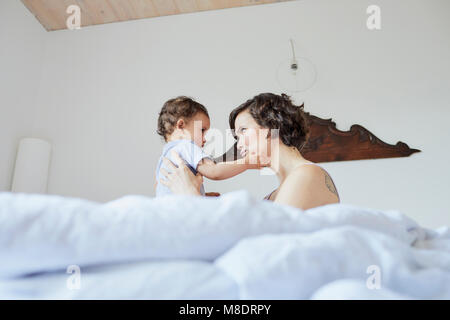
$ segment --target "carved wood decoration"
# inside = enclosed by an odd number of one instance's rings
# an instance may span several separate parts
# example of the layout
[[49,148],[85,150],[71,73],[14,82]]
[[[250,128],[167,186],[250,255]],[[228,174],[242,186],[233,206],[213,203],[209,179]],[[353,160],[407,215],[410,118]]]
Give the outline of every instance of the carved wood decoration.
[[[394,145],[385,143],[368,130],[362,126],[357,124],[352,125],[349,131],[341,131],[336,128],[336,124],[330,119],[323,119],[305,112],[310,128],[310,136],[308,141],[301,152],[306,159],[316,163],[325,162],[371,159],[401,157],[406,157],[421,150],[415,149],[410,149],[407,144],[399,141]],[[240,158],[236,143],[226,153],[216,159],[216,161],[228,161]]]
[[336,128],[336,124],[330,119],[323,119],[305,112],[308,119],[311,132],[307,143],[304,147],[301,152],[304,157],[309,160],[316,163],[323,162],[341,161],[370,159],[400,157],[406,157],[416,152],[421,152],[417,149],[410,149],[407,144],[399,141],[394,145],[385,143],[368,130],[362,126],[357,124],[352,125],[349,131],[341,131]]

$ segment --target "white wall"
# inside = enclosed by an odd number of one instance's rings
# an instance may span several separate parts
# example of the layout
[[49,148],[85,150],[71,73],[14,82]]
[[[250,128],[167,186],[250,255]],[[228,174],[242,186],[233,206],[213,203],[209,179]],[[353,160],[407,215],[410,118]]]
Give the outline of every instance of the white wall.
[[[348,130],[353,123],[361,124],[387,143],[405,142],[412,148],[423,149],[422,153],[405,158],[328,163],[323,166],[332,174],[344,202],[373,208],[401,210],[426,226],[450,225],[450,210],[446,201],[449,189],[450,171],[447,167],[449,152],[445,147],[450,136],[447,124],[450,114],[448,107],[450,66],[450,23],[446,15],[450,8],[448,0],[376,0],[382,11],[382,31],[370,31],[365,27],[366,9],[374,1],[354,0],[339,1],[325,0],[308,0],[158,18],[90,27],[75,31],[47,32],[43,74],[37,102],[39,107],[33,132],[37,136],[51,140],[54,148],[49,185],[50,193],[107,201],[126,194],[153,194],[154,169],[163,144],[155,133],[157,114],[165,100],[180,94],[192,95],[209,108],[214,128],[227,129],[230,110],[255,94],[268,91],[281,93],[274,76],[278,63],[289,56],[288,38],[295,38],[298,54],[313,61],[318,71],[318,79],[314,87],[303,95],[293,95],[298,102],[304,99],[307,111],[325,118],[333,118],[340,130]],[[241,188],[249,189],[260,198],[276,187],[276,178],[272,176],[259,176],[257,172],[248,172],[225,182],[206,182],[206,190],[224,192]]]
[[11,182],[18,142],[21,137],[31,135],[36,107],[36,99],[43,61],[44,37],[46,33],[34,17],[19,0],[1,0],[0,5],[0,147],[0,191],[9,191],[11,187]]

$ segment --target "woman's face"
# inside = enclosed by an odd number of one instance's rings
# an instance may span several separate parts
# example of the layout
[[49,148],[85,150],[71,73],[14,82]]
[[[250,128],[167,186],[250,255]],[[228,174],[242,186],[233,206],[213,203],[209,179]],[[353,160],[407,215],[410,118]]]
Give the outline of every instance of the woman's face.
[[269,129],[263,128],[259,126],[251,115],[247,109],[238,114],[235,120],[235,132],[238,139],[237,147],[242,157],[244,157],[248,154],[253,157],[257,155],[260,161],[266,163],[270,160],[270,144],[271,140],[268,138]]

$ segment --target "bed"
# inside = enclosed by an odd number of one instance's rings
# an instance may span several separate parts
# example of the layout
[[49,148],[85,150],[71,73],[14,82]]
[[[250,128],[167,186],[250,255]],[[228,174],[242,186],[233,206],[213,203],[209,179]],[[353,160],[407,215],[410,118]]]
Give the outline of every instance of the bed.
[[434,229],[424,228],[403,213],[396,210],[383,211],[346,204],[332,204],[304,211],[266,201],[256,200],[247,191],[236,191],[214,198],[171,195],[159,198],[131,195],[106,203],[98,203],[82,199],[59,196],[4,192],[0,194],[0,299],[450,299],[450,232],[447,226]]

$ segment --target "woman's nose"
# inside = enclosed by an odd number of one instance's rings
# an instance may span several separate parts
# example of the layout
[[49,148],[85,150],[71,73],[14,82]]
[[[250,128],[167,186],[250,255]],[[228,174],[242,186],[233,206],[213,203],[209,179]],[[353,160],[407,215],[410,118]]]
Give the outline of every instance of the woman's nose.
[[241,150],[243,147],[243,140],[240,138],[238,138],[237,146],[238,150]]

